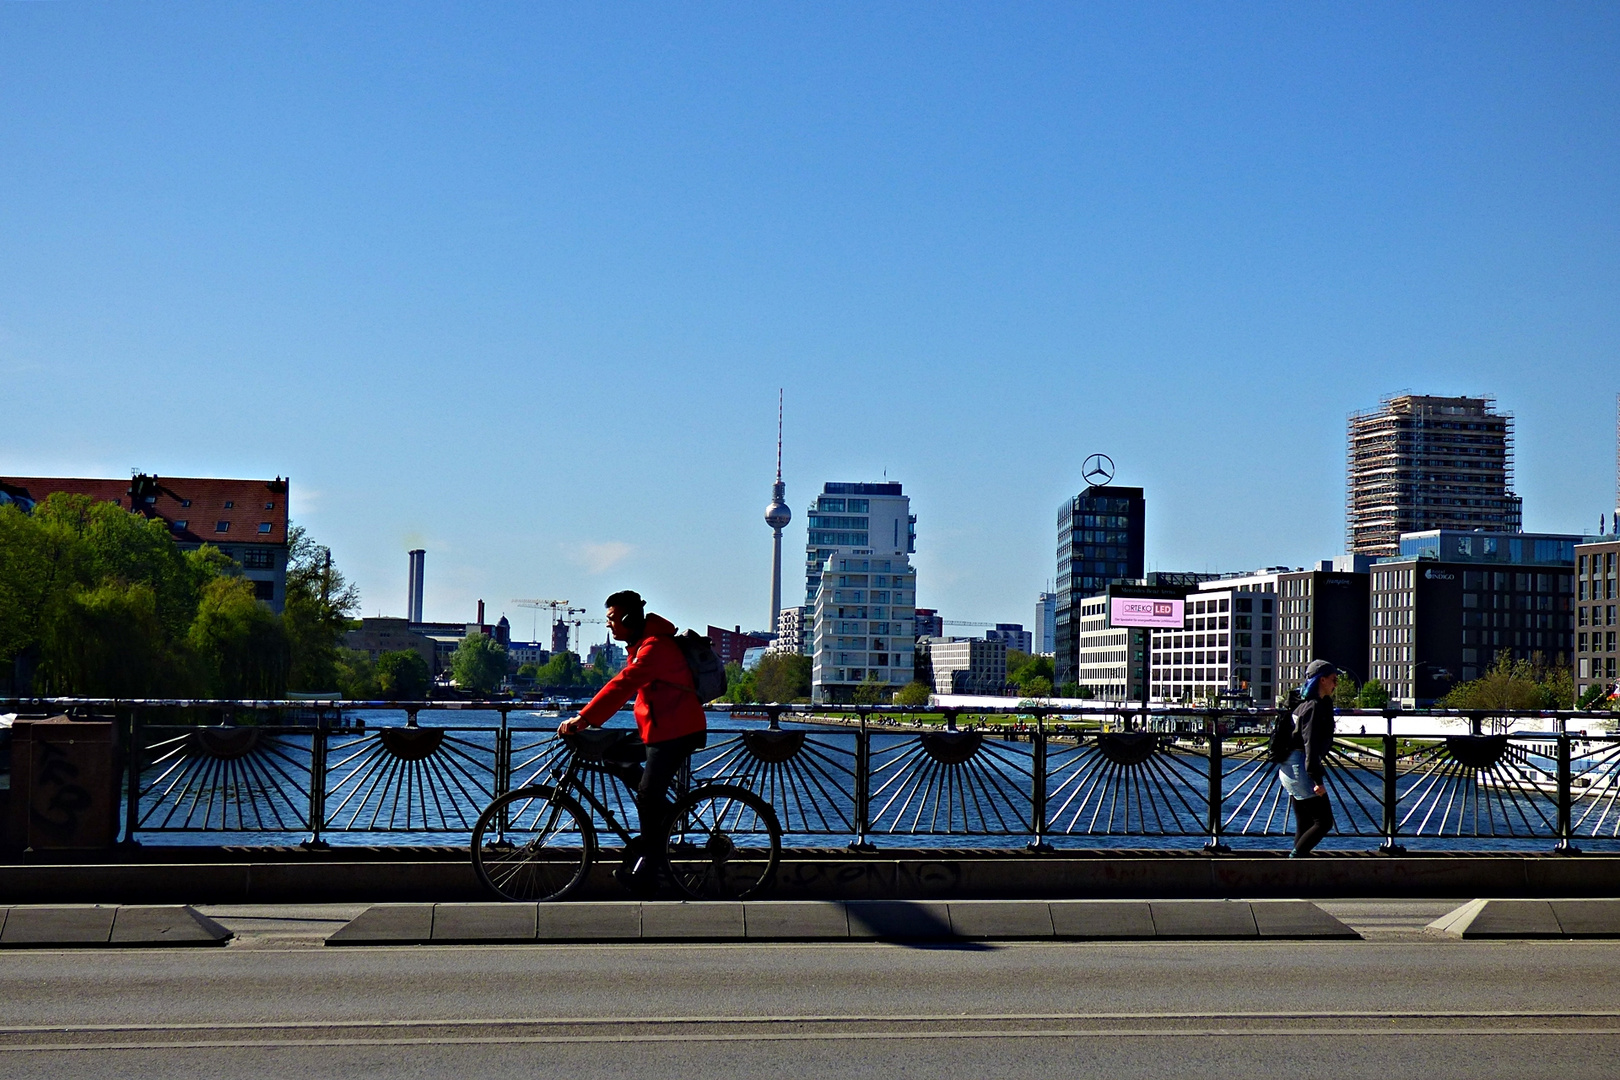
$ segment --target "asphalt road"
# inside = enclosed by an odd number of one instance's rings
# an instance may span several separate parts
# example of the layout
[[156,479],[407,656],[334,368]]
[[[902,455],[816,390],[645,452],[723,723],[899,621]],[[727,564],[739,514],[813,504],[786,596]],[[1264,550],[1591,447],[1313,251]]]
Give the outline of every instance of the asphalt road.
[[35,951],[0,953],[0,1075],[8,1077],[490,1077],[1022,1077],[1145,1077],[1610,1078],[1620,1073],[1620,942],[1440,942],[1419,934],[1427,909],[1364,906],[1353,910],[1373,941],[1323,943],[1021,944],[941,948],[870,944],[319,948],[314,945],[346,912],[216,911],[242,938],[224,949]]

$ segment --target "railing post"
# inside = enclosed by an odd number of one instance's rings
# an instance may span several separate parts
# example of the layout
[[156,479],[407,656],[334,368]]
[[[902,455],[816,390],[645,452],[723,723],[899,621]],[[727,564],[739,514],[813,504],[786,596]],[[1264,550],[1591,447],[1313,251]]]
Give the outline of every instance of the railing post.
[[1392,855],[1405,854],[1405,847],[1395,842],[1399,831],[1397,774],[1398,752],[1398,740],[1393,731],[1393,714],[1385,712],[1386,732],[1383,737],[1383,808],[1381,828],[1383,838],[1379,850],[1382,854]]
[[1045,842],[1045,818],[1047,795],[1047,743],[1044,725],[1045,713],[1036,712],[1036,728],[1032,735],[1032,830],[1035,838],[1028,846],[1028,850],[1040,852],[1051,851],[1051,846]]
[[310,771],[310,801],[308,814],[311,837],[300,845],[309,850],[326,850],[330,847],[321,837],[324,823],[327,735],[325,718],[318,719],[312,736]]
[[850,850],[861,851],[875,850],[875,846],[868,841],[870,794],[870,735],[868,729],[868,714],[863,711],[858,714],[859,723],[856,733],[855,764],[854,817],[855,837]]
[[1223,751],[1218,712],[1205,715],[1205,723],[1208,742],[1208,810],[1207,838],[1203,851],[1213,854],[1230,852],[1230,848],[1221,842],[1224,795],[1223,788]]
[[500,710],[501,724],[496,734],[493,786],[492,797],[499,798],[510,790],[511,778],[511,747],[512,739],[509,724],[509,709]]
[[1564,854],[1581,854],[1580,849],[1573,844],[1572,818],[1572,786],[1571,741],[1567,726],[1567,718],[1559,716],[1557,735],[1557,817],[1559,841],[1554,850]]
[[134,836],[138,822],[140,793],[140,763],[141,759],[139,709],[132,706],[129,711],[127,729],[128,740],[127,746],[125,811],[125,826],[122,844],[128,846],[138,846]]

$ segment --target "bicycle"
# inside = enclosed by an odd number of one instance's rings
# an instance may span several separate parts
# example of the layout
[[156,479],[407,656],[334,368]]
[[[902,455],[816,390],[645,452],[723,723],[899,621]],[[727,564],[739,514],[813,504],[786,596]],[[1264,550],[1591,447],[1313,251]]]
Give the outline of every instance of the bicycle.
[[[581,886],[601,852],[593,812],[629,849],[633,836],[582,778],[592,771],[623,781],[613,769],[642,745],[637,732],[597,729],[560,737],[569,749],[567,765],[550,770],[550,783],[533,783],[498,797],[481,813],[472,833],[472,862],[482,885],[501,900],[527,902],[564,900]],[[676,798],[657,847],[659,868],[687,898],[706,900],[741,900],[760,896],[771,888],[780,858],[781,828],[770,804],[754,792],[732,783],[702,783]]]

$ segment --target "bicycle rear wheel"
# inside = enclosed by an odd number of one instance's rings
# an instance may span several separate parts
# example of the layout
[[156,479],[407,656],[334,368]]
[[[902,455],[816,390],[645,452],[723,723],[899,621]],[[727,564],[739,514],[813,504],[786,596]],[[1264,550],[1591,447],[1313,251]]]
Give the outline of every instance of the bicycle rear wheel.
[[677,887],[689,897],[702,900],[743,900],[763,895],[772,885],[780,858],[781,830],[770,803],[747,789],[732,785],[717,784],[701,786],[675,801],[664,843],[670,875]]
[[490,804],[479,817],[472,835],[472,856],[475,872],[481,883],[500,900],[522,902],[561,900],[581,885],[594,860],[596,845],[594,827],[589,817],[574,799],[548,785],[531,785],[503,795]]

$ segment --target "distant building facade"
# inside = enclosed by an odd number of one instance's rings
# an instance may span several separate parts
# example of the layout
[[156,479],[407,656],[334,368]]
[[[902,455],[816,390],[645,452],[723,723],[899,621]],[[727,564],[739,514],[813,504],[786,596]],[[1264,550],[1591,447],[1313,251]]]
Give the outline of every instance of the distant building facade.
[[1003,695],[1006,691],[1007,679],[1006,657],[1007,647],[1003,641],[992,639],[961,639],[948,638],[929,640],[928,651],[935,694]]
[[1315,659],[1328,660],[1360,681],[1368,679],[1370,638],[1370,560],[1353,556],[1319,563],[1316,569],[1280,573],[1277,586],[1276,664],[1280,694],[1305,683],[1308,664]]
[[830,557],[843,550],[909,554],[915,552],[915,517],[910,514],[909,500],[899,482],[864,483],[828,482],[808,512],[805,570],[806,576],[805,604],[814,606],[822,569]]
[[936,609],[916,609],[914,617],[914,638],[918,640],[925,638],[945,638],[943,618]]
[[764,649],[771,644],[771,637],[763,635],[744,634],[739,625],[730,631],[710,624],[707,628],[707,634],[716,655],[725,664],[736,663],[741,665],[748,650],[756,648]]
[[1439,529],[1516,533],[1522,528],[1522,501],[1513,491],[1513,416],[1496,412],[1493,398],[1442,397],[1401,395],[1385,399],[1377,409],[1353,415],[1349,420],[1347,486],[1347,550],[1352,553],[1379,556],[1398,556],[1401,534]]
[[1620,538],[1579,544],[1576,548],[1576,648],[1574,654],[1574,682],[1577,699],[1596,685],[1613,693],[1620,678],[1620,651],[1617,647],[1617,633],[1620,629],[1617,619],[1617,565],[1620,561]]
[[769,648],[769,652],[795,655],[804,655],[809,653],[809,621],[808,616],[810,609],[804,606],[782,607],[778,616],[775,639]]
[[1033,643],[1032,634],[1024,629],[1022,624],[1012,624],[998,623],[994,628],[986,631],[985,636],[986,640],[999,640],[1010,650],[1017,650],[1027,654],[1031,652]]
[[128,480],[68,478],[0,477],[0,498],[27,511],[53,493],[79,494],[114,504],[164,524],[177,547],[189,551],[210,543],[238,564],[244,577],[252,583],[256,598],[278,613],[285,607],[288,548],[288,479],[258,480],[162,477],[137,473]]
[[915,576],[904,550],[879,554],[870,549],[835,550],[821,569],[813,610],[812,700],[818,704],[850,702],[857,686],[870,680],[896,689],[912,681],[914,670],[914,624]]
[[1145,501],[1141,487],[1091,486],[1063,504],[1058,513],[1057,588],[1054,627],[1056,683],[1078,681],[1080,641],[1080,600],[1103,593],[1111,580],[1139,579],[1143,576],[1145,541]]
[[1127,629],[1116,629],[1108,627],[1106,596],[1099,595],[1082,599],[1077,610],[1077,658],[1073,680],[1102,700],[1121,701],[1140,696],[1140,647],[1133,641],[1133,632]]
[[1034,635],[1034,652],[1041,655],[1052,655],[1055,651],[1057,594],[1052,592],[1043,592],[1038,595],[1035,608]]
[[1560,534],[1500,534],[1436,530],[1401,536],[1401,555],[1379,559],[1370,569],[1370,674],[1388,687],[1393,701],[1412,708],[1430,706],[1458,683],[1478,678],[1505,652],[1513,661],[1540,658],[1549,663],[1575,655],[1575,547],[1584,537]]
[[1247,698],[1260,705],[1273,704],[1278,694],[1275,660],[1275,625],[1278,581],[1285,568],[1277,568],[1201,581],[1187,596],[1183,628],[1153,630],[1151,661],[1153,696],[1163,701],[1205,701],[1228,697]]

